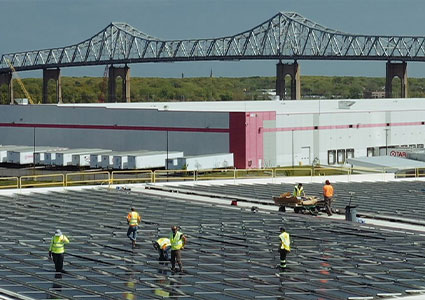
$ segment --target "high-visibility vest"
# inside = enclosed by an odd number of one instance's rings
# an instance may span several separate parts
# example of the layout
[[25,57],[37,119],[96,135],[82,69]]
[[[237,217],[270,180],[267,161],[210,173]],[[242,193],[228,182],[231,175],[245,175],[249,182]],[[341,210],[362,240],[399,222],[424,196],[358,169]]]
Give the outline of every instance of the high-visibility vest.
[[281,249],[286,249],[284,250],[290,251],[290,238],[288,233],[286,232],[284,232],[280,234],[279,237],[281,241]]
[[329,197],[333,197],[334,191],[332,185],[324,185],[323,190],[323,192],[324,196]]
[[50,246],[49,251],[56,254],[60,254],[65,252],[64,245],[65,243],[69,243],[69,242],[68,238],[65,235],[57,236],[56,235],[52,237],[52,238]]
[[171,249],[174,250],[180,250],[183,246],[183,242],[181,238],[183,234],[179,231],[178,230],[174,236],[172,232],[170,235],[170,238],[169,238],[171,245]]
[[171,246],[171,244],[170,239],[166,238],[161,238],[157,240],[157,242],[160,248],[161,249],[165,250],[167,247]]
[[139,223],[140,217],[138,213],[134,211],[133,211],[129,213],[127,218],[129,222],[129,225],[132,226],[137,226]]
[[296,197],[300,197],[303,191],[303,187],[301,185],[301,188],[298,188],[298,186],[295,186],[294,189],[293,196]]

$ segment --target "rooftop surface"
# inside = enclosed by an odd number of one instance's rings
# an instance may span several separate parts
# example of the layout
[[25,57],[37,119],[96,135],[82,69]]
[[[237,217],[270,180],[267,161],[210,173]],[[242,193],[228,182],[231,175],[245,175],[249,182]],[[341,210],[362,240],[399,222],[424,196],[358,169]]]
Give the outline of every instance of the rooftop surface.
[[[425,292],[425,234],[420,223],[415,229],[380,226],[366,220],[364,224],[326,217],[279,212],[276,206],[257,204],[260,208],[258,212],[251,212],[252,203],[231,207],[227,198],[212,197],[147,190],[141,185],[130,190],[101,188],[81,190],[34,192],[0,196],[0,266],[0,287],[34,299],[161,299],[165,297],[184,299],[379,299],[390,297],[400,297]],[[188,238],[188,245],[183,251],[184,273],[171,273],[169,265],[158,262],[158,256],[152,245],[152,240],[168,235],[171,224],[179,224]],[[56,274],[52,262],[47,259],[49,242],[57,227],[71,239],[65,259],[65,274]],[[335,183],[337,206],[343,206],[346,200],[345,191],[360,190],[383,196],[374,201],[378,203],[388,198],[392,190],[381,182],[357,183]],[[292,237],[292,250],[288,257],[288,268],[284,273],[275,268],[278,263],[278,230],[283,224]],[[133,251],[126,235],[127,227],[125,218],[132,205],[143,215],[137,248]],[[406,189],[393,196],[398,197],[407,190],[418,199],[412,204],[419,212],[410,216],[408,211],[402,217],[422,221],[418,204],[423,196],[415,181],[405,183]],[[355,199],[359,212],[376,210],[363,202],[363,194],[356,192]],[[319,192],[320,184],[305,184],[305,189],[311,193]],[[390,205],[380,203],[387,216],[394,208]],[[276,193],[293,186],[276,185]],[[239,191],[246,190],[249,185],[239,185]],[[227,195],[229,190],[222,186],[220,190]],[[413,196],[405,201],[414,201]],[[253,200],[264,198],[255,196]]]
[[191,102],[148,102],[126,103],[101,103],[79,104],[54,104],[59,107],[105,107],[111,109],[153,109],[163,111],[207,111],[226,112],[230,111],[234,112],[257,111],[271,111],[297,113],[314,113],[351,112],[394,111],[420,111],[425,109],[425,105],[423,99],[416,98],[402,99],[393,98],[391,99],[374,99],[360,100],[344,99],[332,100],[328,99],[324,100],[312,100],[298,101],[288,100],[280,101],[276,100],[256,101],[224,101],[217,102],[213,101]]

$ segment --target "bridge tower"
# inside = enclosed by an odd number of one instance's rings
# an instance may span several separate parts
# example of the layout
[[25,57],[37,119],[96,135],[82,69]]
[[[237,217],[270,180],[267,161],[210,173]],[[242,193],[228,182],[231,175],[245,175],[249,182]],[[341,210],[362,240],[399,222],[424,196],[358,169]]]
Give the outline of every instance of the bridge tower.
[[398,63],[392,63],[388,61],[386,64],[386,74],[385,97],[388,98],[392,98],[392,81],[395,76],[399,77],[401,81],[401,98],[407,98],[408,96],[408,91],[407,68],[407,64],[406,62]]
[[12,72],[8,72],[6,73],[0,73],[0,87],[4,84],[6,84],[8,87],[8,95],[10,100],[10,104],[14,104],[13,100],[13,89]]
[[301,100],[300,79],[300,69],[298,64],[296,61],[292,64],[284,64],[280,61],[276,66],[276,93],[280,98],[280,100],[284,100],[285,94],[285,76],[290,74],[291,78],[291,100]]
[[56,102],[58,103],[62,103],[61,79],[60,73],[60,69],[58,68],[56,69],[43,69],[43,88],[42,93],[43,91],[42,99],[42,103],[46,105],[48,98],[48,84],[49,80],[54,80],[56,84]]
[[116,78],[121,76],[122,80],[122,98],[123,102],[131,102],[130,97],[130,69],[127,65],[124,67],[119,67],[109,66],[108,93],[108,102],[118,102],[116,98]]

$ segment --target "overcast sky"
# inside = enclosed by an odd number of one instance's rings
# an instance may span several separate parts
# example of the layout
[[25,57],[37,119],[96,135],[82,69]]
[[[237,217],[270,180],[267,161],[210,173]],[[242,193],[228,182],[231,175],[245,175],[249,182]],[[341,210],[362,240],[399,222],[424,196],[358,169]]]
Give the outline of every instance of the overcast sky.
[[[164,39],[210,38],[231,35],[250,29],[270,18],[280,11],[294,11],[313,21],[328,27],[350,33],[385,35],[414,35],[425,36],[425,23],[424,18],[425,0],[0,0],[0,54],[64,46],[74,44],[92,36],[114,21],[128,23],[141,31],[153,36]],[[208,76],[212,68],[215,77],[264,76],[275,76],[275,61],[242,61],[238,62],[208,62],[137,64],[130,65],[132,77],[180,77],[183,72],[185,77]],[[329,75],[385,77],[385,62],[325,62],[299,61],[302,75]],[[66,68],[62,70],[62,76],[103,76],[103,67]],[[409,77],[425,77],[425,63],[408,63],[408,73]],[[31,72],[21,72],[21,77],[41,77],[41,70]]]

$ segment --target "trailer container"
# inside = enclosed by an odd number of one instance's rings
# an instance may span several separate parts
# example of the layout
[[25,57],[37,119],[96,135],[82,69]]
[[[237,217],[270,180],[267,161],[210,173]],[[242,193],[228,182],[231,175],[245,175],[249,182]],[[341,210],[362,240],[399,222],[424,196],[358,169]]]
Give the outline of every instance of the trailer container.
[[8,145],[3,145],[1,146],[0,147],[0,163],[6,163],[7,161],[7,152],[11,150],[15,150],[22,149],[29,147],[30,146],[26,146]]
[[72,156],[72,160],[71,165],[76,166],[90,166],[90,160],[92,155],[96,156],[97,155],[103,153],[112,152],[112,150],[103,149],[99,149],[95,151],[91,151],[90,153],[86,153],[74,154]]
[[[7,162],[10,163],[25,165],[26,164],[33,164],[34,162],[34,155],[35,151],[34,147],[33,146],[31,147],[27,147],[18,149],[10,150],[7,151]],[[37,146],[36,149],[38,151],[44,152],[43,151],[51,150],[53,148],[50,146]]]
[[152,151],[144,150],[140,150],[138,151],[131,151],[116,153],[113,155],[112,162],[112,168],[117,169],[128,169],[127,166],[128,160],[128,156],[131,155],[137,156],[149,153],[153,152]]
[[53,162],[53,165],[58,166],[65,166],[72,165],[72,157],[73,155],[82,154],[89,154],[95,152],[99,152],[106,151],[103,149],[94,149],[81,148],[77,149],[70,149],[56,153],[56,158]]
[[112,152],[112,150],[106,150],[105,152],[101,153],[90,154],[90,168],[101,168],[102,166],[102,155],[105,155]]
[[161,151],[151,151],[147,153],[143,153],[139,155],[128,155],[127,164],[122,165],[124,169],[140,169],[161,168],[165,168],[166,161],[167,157],[170,159],[176,159],[184,156],[184,152],[172,151],[167,152]]
[[207,155],[191,156],[176,158],[169,158],[167,161],[167,169],[173,170],[174,169],[183,169],[191,171],[196,170],[202,170],[220,168],[226,168],[234,166],[233,153],[222,153],[220,154],[211,154]]
[[[38,152],[35,153],[34,160],[36,165],[45,165],[50,165],[50,162],[53,155],[53,159],[54,159],[57,151],[69,150],[67,149],[69,148],[64,148],[60,147],[62,148],[58,148],[50,150]],[[48,152],[49,154],[49,163],[47,164],[46,163],[46,157]]]

